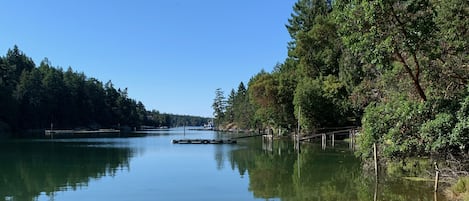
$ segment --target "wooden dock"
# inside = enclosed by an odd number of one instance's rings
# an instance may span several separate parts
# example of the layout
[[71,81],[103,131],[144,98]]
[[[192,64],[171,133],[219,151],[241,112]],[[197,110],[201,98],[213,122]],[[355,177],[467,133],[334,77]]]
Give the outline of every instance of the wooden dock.
[[350,137],[348,138],[353,138],[357,133],[356,129],[343,129],[345,130],[340,130],[328,132],[316,134],[312,134],[303,136],[301,136],[299,140],[302,141],[307,141],[319,137],[324,138],[328,136],[331,136],[333,140],[335,137],[336,136],[340,136],[347,135]]
[[114,129],[101,129],[97,130],[45,130],[44,135],[45,138],[49,139],[53,139],[76,138],[108,138],[129,137],[140,137],[145,136],[148,134],[145,132],[132,131],[130,132],[121,132],[120,130]]
[[298,142],[303,141],[312,141],[315,139],[320,138],[323,149],[325,149],[327,144],[327,140],[329,137],[331,141],[331,145],[334,146],[335,142],[335,138],[338,136],[348,136],[349,140],[350,148],[353,149],[355,148],[355,138],[358,133],[358,129],[356,127],[352,127],[352,128],[343,129],[315,134],[304,135],[302,136],[294,135],[294,140]]
[[224,139],[226,140],[218,139],[182,139],[176,140],[172,140],[173,145],[174,144],[236,144],[237,142],[236,140],[230,139]]

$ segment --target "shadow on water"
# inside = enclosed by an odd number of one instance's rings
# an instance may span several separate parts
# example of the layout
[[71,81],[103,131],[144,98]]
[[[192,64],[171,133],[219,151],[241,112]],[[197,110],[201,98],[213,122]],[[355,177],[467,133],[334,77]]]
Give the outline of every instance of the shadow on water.
[[233,167],[237,168],[242,177],[249,175],[249,189],[256,198],[288,200],[338,200],[361,201],[373,201],[380,200],[385,201],[428,200],[434,200],[445,201],[442,195],[434,196],[432,182],[418,182],[406,180],[401,177],[391,176],[384,174],[380,175],[377,183],[374,174],[363,170],[360,160],[356,158],[346,142],[337,142],[334,148],[329,147],[323,150],[321,144],[302,144],[300,153],[294,149],[294,142],[287,140],[277,140],[264,145],[260,138],[246,140],[241,143],[248,145],[245,148],[234,150],[228,154]]
[[20,141],[4,141],[0,142],[0,198],[7,200],[36,200],[38,196],[42,193],[53,197],[54,193],[59,191],[74,190],[86,187],[90,180],[115,175],[119,170],[128,169],[129,165],[129,161],[132,156],[134,151],[128,148],[110,146],[109,144],[84,142],[39,141],[24,140]]

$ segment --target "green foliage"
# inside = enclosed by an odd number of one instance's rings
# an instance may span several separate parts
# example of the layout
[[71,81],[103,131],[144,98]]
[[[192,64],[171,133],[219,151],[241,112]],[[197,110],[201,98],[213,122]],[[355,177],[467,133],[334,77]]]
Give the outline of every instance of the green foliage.
[[219,87],[217,90],[216,88],[214,101],[212,107],[214,110],[214,116],[216,120],[217,123],[219,123],[223,121],[225,116],[226,104],[224,93]]
[[450,114],[446,113],[440,113],[435,116],[435,118],[428,121],[423,124],[420,129],[420,136],[424,142],[425,146],[425,151],[428,152],[439,153],[443,153],[449,150],[444,150],[450,148],[452,144],[450,136],[455,123],[454,116]]
[[[350,124],[344,119],[362,119],[362,134],[359,138],[362,156],[369,156],[371,145],[376,142],[385,156],[390,157],[425,155],[437,153],[462,152],[467,153],[469,140],[469,100],[465,89],[469,83],[469,53],[467,47],[469,36],[468,2],[463,0],[438,1],[434,0],[413,0],[409,1],[391,0],[338,0],[333,2],[321,0],[298,0],[293,7],[293,11],[286,27],[292,39],[288,46],[289,54],[285,62],[277,65],[271,73],[262,71],[253,77],[249,83],[247,91],[249,101],[244,103],[236,110],[234,104],[235,90],[230,97],[230,116],[229,121],[234,121],[241,108],[251,108],[253,127],[284,127],[291,131],[295,129],[296,121],[300,118],[303,130],[309,133],[319,127],[338,126]],[[301,107],[301,117],[297,116]]]
[[406,90],[417,90],[412,95],[418,95],[419,98],[426,100],[426,95],[422,86],[426,80],[422,80],[420,72],[430,67],[424,65],[428,57],[425,50],[430,49],[433,42],[431,41],[436,31],[432,17],[434,14],[430,4],[425,0],[408,1],[404,3],[396,0],[390,1],[365,1],[357,0],[350,3],[344,7],[343,12],[337,12],[337,19],[346,23],[340,23],[340,35],[346,47],[352,51],[355,55],[360,57],[362,63],[369,64],[378,72],[388,69],[392,66],[392,61],[398,61],[404,65],[403,71],[408,74],[407,78],[413,81],[413,88]]
[[315,25],[307,32],[299,32],[296,39],[296,47],[291,52],[292,55],[299,58],[300,65],[299,66],[304,76],[313,77],[321,75],[338,74],[338,64],[340,55],[341,55],[339,38],[337,34],[335,23],[329,18],[325,16],[317,16],[315,19]]
[[468,192],[469,194],[469,177],[463,177],[458,180],[458,181],[453,187],[454,192],[461,193],[463,193]]
[[293,130],[296,126],[296,121],[294,113],[294,102],[293,104],[295,90],[297,86],[296,71],[292,68],[294,64],[286,62],[286,63],[280,66],[279,72],[274,72],[279,84],[277,88],[278,88],[278,92],[277,97],[279,107],[278,110],[278,117],[277,122],[280,127],[288,129],[289,131]]
[[434,153],[436,154],[466,152],[468,140],[467,115],[464,113],[466,101],[458,103],[453,100],[431,100],[424,102],[417,102],[400,98],[396,98],[384,103],[378,103],[368,106],[363,117],[363,129],[358,141],[362,148],[360,151],[364,158],[370,156],[372,144],[377,143],[381,145],[381,149],[385,157],[387,157],[426,155]]
[[[336,20],[339,35],[345,48],[342,53],[348,58],[356,57],[360,62],[350,62],[350,59],[342,62],[349,65],[341,67],[346,71],[342,75],[347,78],[351,93],[350,100],[356,109],[366,108],[362,121],[363,129],[360,139],[362,156],[370,156],[370,146],[375,142],[379,144],[384,155],[390,157],[467,151],[467,128],[464,115],[456,115],[464,106],[461,96],[468,81],[468,49],[459,47],[468,42],[467,25],[467,1],[437,1],[423,0],[401,1],[397,0],[387,1],[374,1],[355,0],[351,1],[337,1],[333,14]],[[362,77],[353,79],[354,72]]]
[[292,38],[297,38],[297,34],[304,32],[308,32],[314,25],[314,21],[316,16],[322,15],[326,14],[328,10],[327,6],[327,2],[324,0],[298,0],[293,7],[293,12],[290,19],[288,19],[289,24],[286,26],[289,33]]
[[[296,108],[297,112],[302,116],[297,118],[301,120],[301,126],[307,130],[311,130],[315,128],[320,125],[320,117],[323,112],[327,110],[323,104],[327,103],[321,95],[321,91],[320,84],[319,80],[314,80],[309,78],[305,78],[299,83],[295,92],[295,97],[294,101]],[[322,108],[326,109],[322,111],[321,110]]]
[[[461,108],[456,112],[457,121],[456,125],[455,125],[449,140],[450,140],[451,145],[454,145],[459,147],[459,149],[464,150],[466,153],[468,149],[469,151],[469,145],[468,147],[469,141],[469,92],[465,99],[461,102]],[[468,89],[469,91],[469,86]]]
[[451,186],[450,191],[451,194],[452,192],[452,197],[456,198],[454,199],[462,200],[466,201],[469,200],[469,177],[462,177],[458,179],[457,183]]
[[339,125],[345,124],[344,123],[348,113],[348,106],[343,102],[344,98],[344,85],[334,76],[330,75],[326,77],[321,77],[316,79],[304,78],[298,85],[295,92],[294,103],[297,112],[301,108],[301,126],[308,131],[314,130],[315,128]]
[[384,155],[389,157],[396,156],[403,156],[413,154],[417,154],[422,152],[423,140],[422,142],[418,135],[418,127],[424,122],[425,118],[428,114],[428,105],[420,102],[415,102],[397,98],[386,103],[378,103],[372,106],[371,105],[366,108],[364,116],[362,120],[363,128],[362,134],[359,136],[358,141],[361,148],[360,152],[366,157],[370,156],[373,143],[377,143],[383,145],[380,147],[382,150]]
[[250,103],[248,93],[246,88],[243,82],[241,82],[238,87],[237,91],[235,93],[233,104],[234,121],[239,127],[240,128],[251,128],[253,124],[251,120],[254,114],[253,107]]
[[249,86],[249,93],[251,104],[253,104],[256,109],[255,114],[255,119],[259,120],[265,126],[274,126],[276,117],[278,113],[278,102],[277,98],[278,90],[278,82],[272,74],[268,73],[263,73],[261,72],[250,81]]
[[5,63],[11,67],[9,68],[14,70],[14,74],[16,79],[20,77],[24,70],[25,71],[29,71],[36,67],[32,59],[26,56],[23,52],[19,50],[18,46],[14,45],[13,49],[9,49],[5,58]]
[[395,112],[392,112],[391,115],[390,122],[387,122],[388,126],[388,132],[385,133],[383,137],[384,143],[385,143],[383,151],[385,155],[391,156],[400,155],[405,155],[413,153],[421,153],[421,147],[423,146],[423,142],[418,138],[417,133],[418,126],[422,123],[424,114],[421,114],[426,111],[425,106],[418,103],[407,101],[399,101],[394,103],[398,105],[394,105],[390,106],[395,108]]

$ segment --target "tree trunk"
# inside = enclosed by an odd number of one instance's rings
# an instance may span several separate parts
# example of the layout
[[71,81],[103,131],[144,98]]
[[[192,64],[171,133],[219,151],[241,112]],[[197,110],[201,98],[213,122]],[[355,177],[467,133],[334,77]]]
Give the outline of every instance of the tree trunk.
[[[396,49],[395,51],[398,58],[401,63],[403,64],[406,71],[409,75],[413,81],[414,86],[418,93],[420,97],[423,101],[427,101],[427,97],[426,97],[425,93],[420,84],[419,77],[419,73],[420,71],[418,63],[417,63],[417,67],[415,75],[412,71],[412,70],[404,58],[398,50]],[[414,61],[416,62],[418,61]]]

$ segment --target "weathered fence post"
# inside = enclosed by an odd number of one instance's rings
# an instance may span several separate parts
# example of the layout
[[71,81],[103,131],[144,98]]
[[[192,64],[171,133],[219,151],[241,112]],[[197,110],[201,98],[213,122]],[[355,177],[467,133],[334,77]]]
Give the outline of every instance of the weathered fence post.
[[322,136],[322,149],[325,150],[326,146],[327,139],[327,135],[325,134],[320,135]]
[[332,136],[332,147],[336,146],[335,145],[335,133],[333,133]]
[[374,160],[375,172],[376,178],[378,174],[378,170],[377,155],[377,150],[376,143],[373,144],[374,156]]
[[435,179],[434,188],[434,192],[437,192],[438,191],[438,187],[439,173],[439,169],[436,162],[434,163],[435,165],[435,172],[436,170]]

